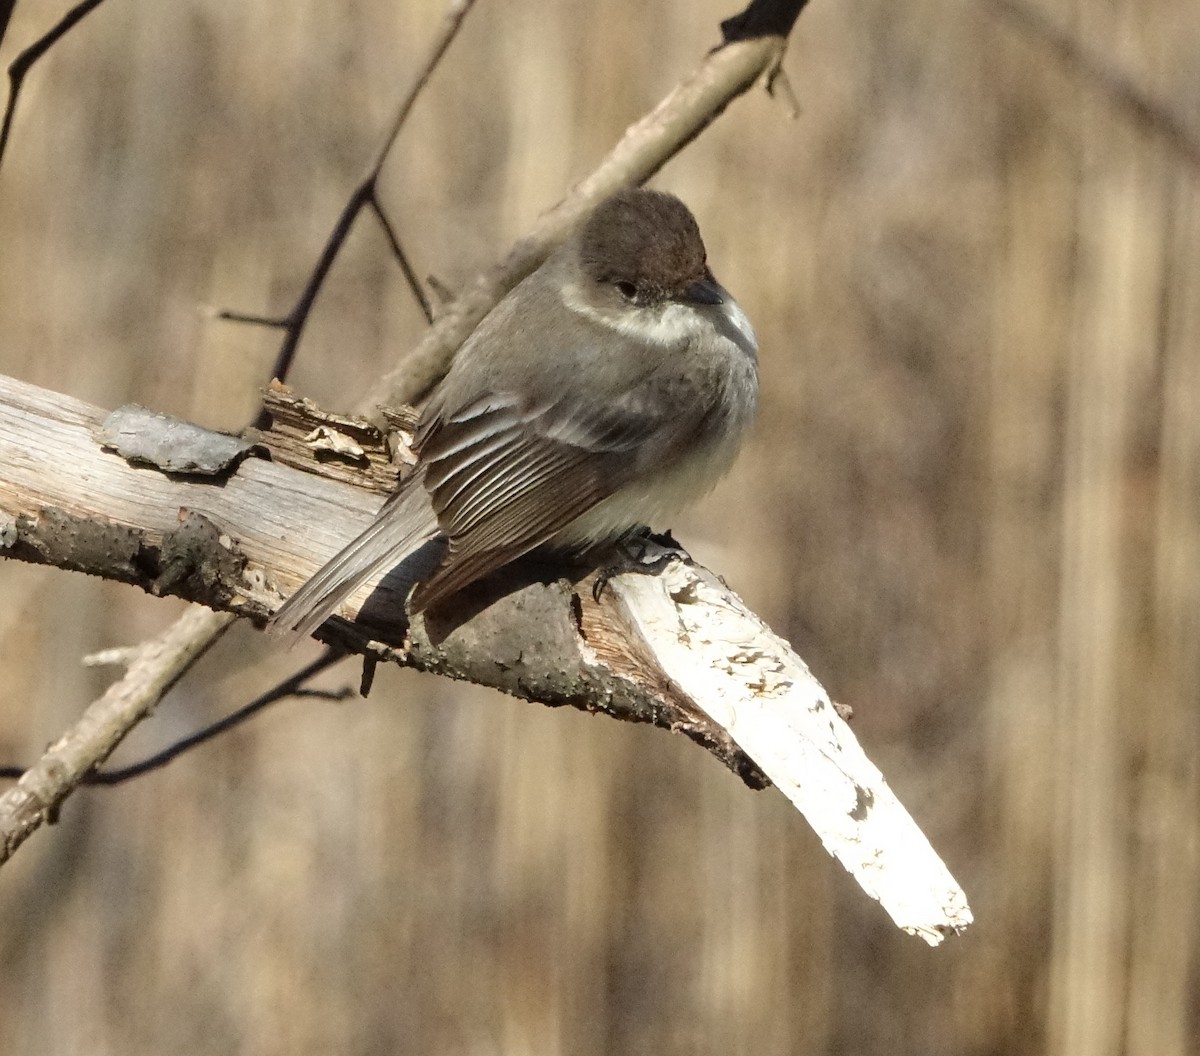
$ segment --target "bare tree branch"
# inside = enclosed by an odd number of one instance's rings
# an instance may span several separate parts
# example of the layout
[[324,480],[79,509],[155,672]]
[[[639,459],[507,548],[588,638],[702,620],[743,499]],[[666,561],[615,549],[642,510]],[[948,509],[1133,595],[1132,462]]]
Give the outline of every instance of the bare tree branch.
[[[284,436],[267,435],[272,460],[250,457],[222,477],[189,477],[130,462],[98,445],[105,412],[65,396],[0,376],[0,555],[87,572],[249,617],[262,618],[369,521],[395,481],[373,468],[385,440],[357,433],[349,444],[307,449],[306,471],[299,468],[295,435],[329,431],[332,417],[304,402],[275,393],[269,406],[286,405],[290,413],[311,413],[312,430],[293,418]],[[530,561],[463,601],[462,607],[407,627],[403,607],[409,584],[392,573],[371,590],[360,591],[341,612],[348,619],[361,614],[366,624],[327,624],[322,636],[345,650],[499,688],[531,700],[561,703],[690,731],[737,771],[761,785],[763,777],[720,731],[689,714],[675,714],[660,698],[635,687],[613,695],[607,666],[603,671],[582,654],[574,589],[562,576],[584,577],[588,570]],[[537,655],[527,655],[530,640],[541,643]],[[405,650],[390,649],[385,642],[407,642]]]
[[418,302],[427,323],[432,324],[434,317],[431,304],[404,250],[392,223],[378,200],[378,196],[373,194],[370,203],[373,211],[376,216],[410,288]]
[[[10,86],[3,117],[0,121],[0,166],[2,166],[21,89],[26,76],[34,64],[40,59],[68,32],[101,4],[104,0],[82,0],[66,12],[59,22],[44,35],[19,54],[10,66],[8,71]],[[15,4],[15,0],[4,7],[0,7],[0,40]]]
[[0,0],[0,46],[2,46],[15,6],[16,0]]
[[[320,634],[339,649],[493,687],[548,706],[568,705],[628,721],[649,722],[690,735],[755,788],[773,781],[807,817],[827,847],[903,928],[934,944],[971,923],[963,893],[890,790],[805,664],[712,573],[673,551],[661,571],[651,574],[634,558],[621,559],[597,598],[593,572],[544,557],[518,563],[409,623],[403,604],[414,577],[421,575],[420,556],[359,591]],[[278,461],[246,456],[220,477],[191,477],[130,463],[99,446],[103,413],[78,401],[11,380],[0,379],[0,550],[18,558],[91,572],[243,615],[262,616],[276,606],[284,591],[310,574],[371,518],[380,500],[324,473],[325,464],[314,459],[307,473]],[[0,838],[18,843],[115,744],[123,723],[135,722],[229,616],[177,627],[136,652],[128,677],[99,701],[84,737],[76,730],[23,778],[8,807],[0,798]],[[350,443],[335,443],[321,450],[369,466],[368,438],[361,430]],[[195,436],[158,416],[135,416],[145,429]],[[272,453],[291,458],[295,448],[287,442]],[[368,468],[363,479],[380,484]]]

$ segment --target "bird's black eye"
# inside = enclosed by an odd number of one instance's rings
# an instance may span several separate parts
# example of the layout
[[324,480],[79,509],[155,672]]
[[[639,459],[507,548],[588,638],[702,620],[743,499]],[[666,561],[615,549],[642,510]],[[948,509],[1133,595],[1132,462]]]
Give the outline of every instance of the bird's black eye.
[[614,282],[615,289],[628,301],[635,301],[638,291],[636,285],[632,282],[625,280]]

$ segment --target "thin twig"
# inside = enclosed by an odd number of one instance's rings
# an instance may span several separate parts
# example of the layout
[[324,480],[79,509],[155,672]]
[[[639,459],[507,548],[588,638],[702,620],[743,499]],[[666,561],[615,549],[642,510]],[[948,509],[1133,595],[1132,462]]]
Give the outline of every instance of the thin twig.
[[377,176],[388,156],[394,143],[421,93],[457,34],[466,16],[474,5],[475,0],[451,0],[425,60],[411,86],[394,113],[391,124],[380,143],[375,156],[367,172],[373,178]]
[[[342,701],[353,695],[354,690],[344,687],[339,690],[317,690],[305,687],[307,681],[345,657],[343,652],[330,648],[313,662],[236,711],[171,744],[154,754],[127,766],[100,771],[93,770],[86,773],[79,783],[83,785],[111,786],[163,767],[183,753],[239,725],[271,704],[290,697]],[[19,780],[28,769],[16,766],[0,766],[0,779]],[[109,662],[108,654],[119,652],[111,649],[95,656]]]
[[404,251],[396,233],[377,197],[373,195],[370,204],[389,242],[391,248],[411,290],[418,302],[427,323],[432,324],[434,318],[431,305],[413,268]]
[[222,309],[213,313],[215,318],[225,321],[229,321],[253,325],[274,329],[287,329],[291,323],[288,317],[276,317],[253,313],[227,309]]
[[[284,382],[288,376],[305,326],[319,292],[359,213],[365,206],[374,205],[405,278],[423,312],[429,314],[428,302],[391,226],[385,219],[377,201],[378,176],[417,99],[453,40],[475,0],[451,0],[425,60],[412,83],[400,101],[389,124],[360,180],[343,208],[295,305],[286,316],[286,333],[272,369],[272,377]],[[254,426],[265,429],[270,424],[264,410],[260,412]]]
[[343,652],[330,648],[310,664],[231,714],[179,740],[147,758],[123,767],[88,773],[81,783],[85,785],[109,786],[118,784],[163,767],[180,755],[222,733],[234,728],[275,702],[288,698],[314,698],[339,701],[352,696],[354,691],[348,688],[330,691],[304,688],[307,681],[346,656]]
[[[315,300],[334,262],[352,227],[357,214],[369,200],[371,188],[361,183],[344,206],[296,303],[285,318],[285,335],[271,372],[271,378],[285,381],[289,373],[300,339]],[[268,428],[270,419],[261,410],[254,424],[258,428]]]
[[1074,73],[1099,87],[1110,99],[1148,127],[1161,135],[1194,166],[1200,167],[1200,130],[1190,128],[1177,113],[1161,102],[1153,99],[1130,76],[1115,68],[1104,58],[1089,50],[1074,36],[1055,24],[1041,12],[1018,0],[987,0],[986,6],[1015,25],[1033,39],[1048,47],[1062,64]]
[[[16,57],[8,70],[10,85],[9,94],[0,128],[0,166],[2,166],[19,96],[24,79],[33,65],[68,32],[92,11],[101,4],[104,0],[82,0],[64,14],[55,26]],[[0,10],[0,39],[16,0],[9,4],[6,11]]]

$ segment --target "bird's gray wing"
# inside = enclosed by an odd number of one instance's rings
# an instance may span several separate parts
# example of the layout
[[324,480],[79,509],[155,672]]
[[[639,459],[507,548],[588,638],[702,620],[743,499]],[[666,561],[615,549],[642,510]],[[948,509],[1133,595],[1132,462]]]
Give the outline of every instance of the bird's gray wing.
[[324,622],[353,592],[374,575],[401,562],[438,534],[438,525],[423,484],[424,469],[418,466],[382,508],[371,525],[328,562],[275,612],[266,625],[269,630],[296,637],[307,636]]
[[436,413],[420,431],[415,445],[425,472],[424,482],[449,547],[441,565],[413,594],[412,609],[419,611],[538,546],[627,483],[642,467],[648,443],[670,428],[662,402],[654,400],[645,383],[618,398],[587,404],[560,396],[531,404],[504,394],[489,394],[448,413]]

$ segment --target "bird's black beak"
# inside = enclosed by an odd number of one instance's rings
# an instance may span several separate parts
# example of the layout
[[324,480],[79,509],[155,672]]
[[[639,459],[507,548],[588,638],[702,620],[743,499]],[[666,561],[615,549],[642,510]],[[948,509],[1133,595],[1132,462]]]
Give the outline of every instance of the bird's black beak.
[[718,305],[723,303],[725,298],[721,287],[710,275],[688,286],[679,298],[682,302],[704,305]]

